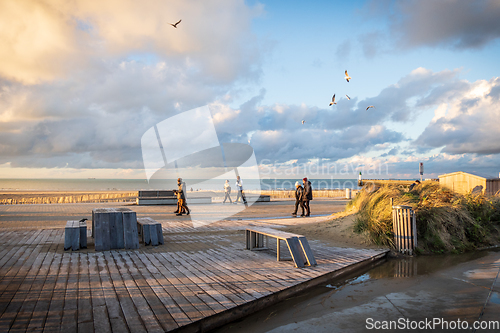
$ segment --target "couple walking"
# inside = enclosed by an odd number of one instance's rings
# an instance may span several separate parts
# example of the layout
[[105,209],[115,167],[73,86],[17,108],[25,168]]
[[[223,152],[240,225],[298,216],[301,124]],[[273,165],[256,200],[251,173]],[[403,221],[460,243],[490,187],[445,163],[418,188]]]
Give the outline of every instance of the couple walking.
[[302,212],[301,216],[310,216],[310,200],[313,200],[312,193],[312,189],[311,182],[307,178],[303,178],[303,188],[297,180],[296,185],[295,183],[296,188],[295,195],[296,199],[294,212],[292,213],[293,217],[297,215],[298,206],[300,205]]
[[[243,201],[244,204],[247,205],[247,202],[243,192],[243,183],[240,177],[241,176],[237,176],[236,185],[235,183],[238,192],[237,193],[237,197],[234,203],[237,204],[238,200]],[[231,188],[229,182],[229,180],[226,180],[225,185],[224,183],[225,197],[223,202],[224,204],[228,198],[231,204],[232,203],[231,196],[230,198]]]

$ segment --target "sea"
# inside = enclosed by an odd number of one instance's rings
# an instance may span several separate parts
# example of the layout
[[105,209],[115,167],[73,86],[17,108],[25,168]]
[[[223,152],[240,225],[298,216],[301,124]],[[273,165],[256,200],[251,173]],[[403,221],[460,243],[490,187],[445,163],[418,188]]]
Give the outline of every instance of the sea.
[[[0,191],[119,191],[157,190],[176,189],[176,179],[155,180],[148,183],[147,179],[97,179],[92,178],[88,179],[0,179]],[[287,190],[294,189],[297,181],[302,183],[302,179],[271,179],[243,179],[244,189],[250,190],[254,189],[269,190]],[[357,183],[357,179],[332,179],[310,179],[313,189],[358,189]],[[224,182],[219,179],[199,180],[201,179],[184,179],[187,189],[208,191],[223,190]],[[234,187],[236,180],[230,180],[230,185]]]

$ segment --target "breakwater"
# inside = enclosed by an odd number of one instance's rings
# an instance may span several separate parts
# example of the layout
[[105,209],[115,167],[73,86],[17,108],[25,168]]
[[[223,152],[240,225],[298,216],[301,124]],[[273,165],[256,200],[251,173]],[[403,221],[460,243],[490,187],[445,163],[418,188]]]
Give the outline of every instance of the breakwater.
[[25,193],[16,192],[0,193],[0,205],[7,205],[30,204],[49,204],[72,203],[88,203],[111,202],[135,202],[138,192],[136,191],[115,191],[111,192],[107,191],[101,192],[37,192]]

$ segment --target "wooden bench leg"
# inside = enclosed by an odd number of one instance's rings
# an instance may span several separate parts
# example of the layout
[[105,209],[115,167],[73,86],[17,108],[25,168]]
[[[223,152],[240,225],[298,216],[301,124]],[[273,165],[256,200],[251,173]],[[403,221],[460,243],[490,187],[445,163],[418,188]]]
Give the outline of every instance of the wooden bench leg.
[[81,222],[79,222],[80,243],[80,247],[83,248],[87,248],[87,226],[85,221]]
[[289,250],[291,254],[296,267],[303,268],[306,261],[304,257],[304,255],[300,247],[300,245],[297,237],[291,237],[286,239],[287,244]]
[[277,261],[280,261],[281,256],[280,255],[280,241],[281,241],[278,237],[277,239]]
[[164,244],[163,232],[161,223],[157,223],[155,224],[157,236],[158,240],[158,243],[162,245]]

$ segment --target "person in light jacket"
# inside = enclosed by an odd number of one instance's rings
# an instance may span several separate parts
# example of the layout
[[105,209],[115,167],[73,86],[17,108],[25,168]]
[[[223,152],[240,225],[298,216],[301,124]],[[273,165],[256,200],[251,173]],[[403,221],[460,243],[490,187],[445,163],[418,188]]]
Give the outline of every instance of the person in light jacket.
[[295,184],[296,189],[295,194],[296,201],[295,202],[295,208],[293,213],[291,214],[294,216],[296,216],[299,205],[300,205],[302,212],[301,216],[305,216],[304,196],[304,189],[300,184],[298,181]]
[[229,180],[226,180],[224,185],[225,197],[223,203],[225,203],[228,198],[229,200],[229,202],[232,203],[231,196],[230,198],[231,188],[229,182]]
[[245,205],[247,205],[247,202],[245,196],[243,192],[243,183],[240,177],[241,176],[237,176],[236,184],[237,192],[237,197],[234,203],[237,203],[240,198],[241,198],[240,203],[242,200]]

